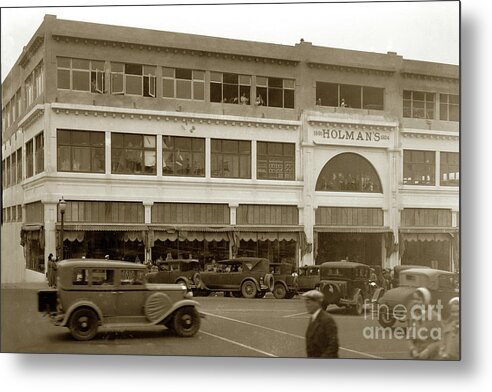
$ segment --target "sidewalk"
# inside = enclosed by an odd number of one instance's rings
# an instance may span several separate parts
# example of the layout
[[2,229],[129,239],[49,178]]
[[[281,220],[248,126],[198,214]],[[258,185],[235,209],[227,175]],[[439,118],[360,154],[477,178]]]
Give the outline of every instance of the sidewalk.
[[31,290],[48,289],[49,287],[47,281],[45,282],[29,282],[7,283],[3,283],[1,284],[1,288],[2,290],[7,289],[26,289]]

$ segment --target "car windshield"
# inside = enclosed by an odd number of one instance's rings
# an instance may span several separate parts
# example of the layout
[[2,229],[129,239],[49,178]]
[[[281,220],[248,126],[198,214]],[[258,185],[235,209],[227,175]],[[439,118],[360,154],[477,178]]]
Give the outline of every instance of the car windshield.
[[354,269],[350,268],[326,268],[321,270],[321,278],[325,279],[327,278],[334,277],[347,278],[351,278],[353,277]]
[[400,285],[402,286],[417,287],[429,287],[430,281],[429,277],[425,275],[421,274],[411,273],[402,272],[400,276]]

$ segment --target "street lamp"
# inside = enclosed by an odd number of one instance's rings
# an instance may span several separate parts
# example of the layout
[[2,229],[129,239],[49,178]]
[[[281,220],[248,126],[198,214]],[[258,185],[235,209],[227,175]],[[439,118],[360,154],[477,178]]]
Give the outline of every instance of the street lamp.
[[64,231],[64,216],[66,208],[66,203],[63,197],[64,196],[59,200],[58,205],[61,217],[61,236],[60,257],[62,261],[64,258]]

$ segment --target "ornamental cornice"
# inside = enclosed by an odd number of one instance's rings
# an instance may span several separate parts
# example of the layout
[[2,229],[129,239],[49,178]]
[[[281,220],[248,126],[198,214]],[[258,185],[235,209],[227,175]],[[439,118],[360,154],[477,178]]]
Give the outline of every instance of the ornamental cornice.
[[125,48],[133,50],[152,52],[160,52],[168,54],[196,56],[201,57],[212,57],[245,62],[251,62],[263,64],[274,64],[286,66],[296,66],[300,61],[269,57],[248,55],[231,53],[224,53],[215,51],[191,49],[168,46],[143,44],[110,40],[96,39],[90,39],[81,37],[53,34],[53,38],[57,41],[63,41],[67,43],[71,43],[98,46],[104,47]]
[[362,131],[396,131],[398,123],[384,123],[372,122],[370,121],[357,123],[353,122],[338,121],[328,120],[308,120],[309,125],[314,126],[323,127],[327,127],[339,129],[346,129]]
[[189,113],[147,110],[138,109],[120,108],[54,103],[51,106],[54,113],[67,115],[100,117],[105,118],[116,118],[136,120],[157,121],[180,123],[184,129],[193,132],[196,125],[217,125],[245,127],[297,130],[302,125],[300,121],[246,117],[242,117],[219,115],[213,115],[198,113]]
[[401,132],[402,137],[408,139],[418,139],[441,140],[445,140],[458,141],[460,137],[459,133],[457,132],[440,131],[409,129],[402,129]]
[[32,110],[21,119],[18,124],[18,128],[26,128],[30,127],[33,123],[43,116],[45,111],[44,106],[45,105],[35,105]]
[[450,77],[437,75],[433,75],[416,73],[402,71],[400,74],[405,78],[414,79],[426,80],[433,81],[442,81],[450,83],[458,84],[459,82],[459,78]]
[[311,68],[330,70],[345,72],[357,73],[374,75],[385,76],[389,76],[394,75],[395,71],[387,69],[381,69],[365,67],[350,66],[346,65],[332,64],[319,63],[313,62],[308,62],[308,66]]
[[24,69],[32,57],[42,45],[44,42],[44,36],[37,36],[29,48],[22,55],[19,61],[19,63]]

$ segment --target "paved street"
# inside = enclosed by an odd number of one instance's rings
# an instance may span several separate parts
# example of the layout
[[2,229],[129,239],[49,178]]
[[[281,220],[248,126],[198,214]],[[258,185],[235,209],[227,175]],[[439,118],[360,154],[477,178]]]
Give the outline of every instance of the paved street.
[[[79,342],[73,340],[67,329],[53,326],[46,317],[37,312],[36,288],[2,288],[2,352],[117,354],[220,356],[295,357],[305,357],[305,347],[304,334],[308,321],[303,302],[299,297],[289,300],[278,300],[269,296],[263,299],[225,298],[221,296],[200,297],[196,298],[201,304],[201,312],[205,314],[200,332],[194,338],[179,338],[171,334],[163,327],[142,328],[130,331],[109,331],[102,329],[93,341]],[[329,310],[336,320],[339,330],[340,358],[409,358],[405,340],[370,340],[363,337],[363,328],[377,325],[377,321],[365,320],[363,316],[352,316],[337,308]]]

